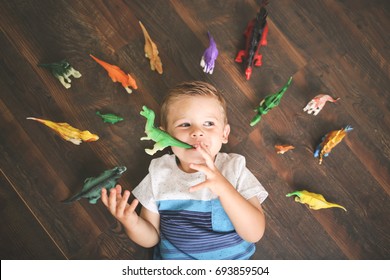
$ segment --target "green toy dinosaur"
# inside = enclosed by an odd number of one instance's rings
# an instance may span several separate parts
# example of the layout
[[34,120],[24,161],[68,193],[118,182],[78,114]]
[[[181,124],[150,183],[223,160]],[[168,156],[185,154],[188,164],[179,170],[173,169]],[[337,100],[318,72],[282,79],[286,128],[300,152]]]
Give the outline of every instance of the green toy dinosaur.
[[57,63],[39,64],[37,65],[41,67],[49,69],[52,73],[61,83],[67,89],[71,87],[71,81],[69,77],[72,76],[76,78],[80,78],[82,76],[80,72],[74,69],[66,60],[63,60]]
[[253,111],[257,112],[256,116],[251,120],[250,125],[253,126],[257,124],[261,119],[261,116],[268,113],[271,109],[279,105],[280,102],[283,95],[286,91],[290,85],[292,80],[291,76],[288,81],[282,89],[278,92],[274,94],[269,95],[263,99],[260,103],[260,105]]
[[145,152],[150,155],[154,155],[158,151],[162,150],[169,146],[175,146],[190,149],[194,147],[177,139],[173,137],[166,132],[154,126],[155,115],[154,111],[150,109],[143,105],[142,109],[144,109],[139,113],[147,119],[145,127],[145,132],[147,135],[146,137],[142,137],[141,140],[151,140],[155,142],[153,149],[145,149]]
[[114,124],[120,121],[121,121],[125,120],[121,117],[114,114],[108,113],[110,114],[102,114],[98,111],[97,110],[96,115],[100,116],[103,120],[103,122],[108,123]]
[[97,200],[101,198],[101,192],[102,188],[106,188],[108,191],[116,186],[118,180],[121,176],[127,169],[125,166],[121,166],[108,170],[107,170],[102,173],[97,177],[88,178],[84,181],[84,185],[81,191],[73,196],[61,202],[66,203],[70,203],[78,200],[82,198],[88,199],[90,204],[96,204]]

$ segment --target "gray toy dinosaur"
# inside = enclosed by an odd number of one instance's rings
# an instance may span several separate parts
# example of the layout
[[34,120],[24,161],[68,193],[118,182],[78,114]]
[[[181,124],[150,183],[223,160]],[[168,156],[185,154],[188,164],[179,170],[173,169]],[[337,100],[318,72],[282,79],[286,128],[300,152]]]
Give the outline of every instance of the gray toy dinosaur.
[[49,69],[52,73],[61,83],[67,89],[71,87],[71,81],[69,77],[72,76],[76,78],[80,78],[81,77],[81,73],[73,68],[66,60],[63,60],[57,63],[42,64],[38,64],[39,67],[41,67]]
[[147,135],[147,137],[142,137],[141,140],[152,140],[156,142],[154,145],[153,149],[145,149],[145,152],[150,155],[154,155],[158,151],[163,149],[169,146],[175,146],[190,149],[194,147],[177,139],[173,137],[166,132],[154,126],[155,115],[154,111],[150,109],[143,105],[141,113],[140,114],[146,118],[147,120],[145,127],[145,132]]
[[70,203],[78,200],[82,198],[88,199],[90,204],[96,204],[97,200],[101,198],[101,192],[102,188],[106,188],[108,191],[116,186],[118,180],[121,176],[127,169],[125,166],[120,166],[114,168],[110,170],[106,170],[97,177],[88,178],[84,181],[84,185],[81,191],[75,195],[61,202],[66,203]]

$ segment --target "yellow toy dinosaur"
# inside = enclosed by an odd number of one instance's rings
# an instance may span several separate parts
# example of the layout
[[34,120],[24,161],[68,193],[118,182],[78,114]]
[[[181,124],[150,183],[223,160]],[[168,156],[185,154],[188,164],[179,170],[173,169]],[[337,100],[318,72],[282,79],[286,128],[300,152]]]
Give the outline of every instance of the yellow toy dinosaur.
[[69,125],[68,123],[58,123],[47,120],[31,117],[26,118],[29,119],[37,121],[47,126],[53,130],[64,139],[73,143],[74,144],[79,145],[82,141],[87,142],[97,141],[99,138],[97,135],[93,134],[86,130],[87,131],[82,131]]
[[144,45],[145,56],[150,59],[150,66],[152,71],[156,70],[159,74],[163,74],[162,63],[160,58],[158,55],[159,53],[156,45],[151,39],[148,33],[143,24],[142,24],[140,20],[139,23],[143,32],[145,39],[145,47]]
[[346,211],[348,210],[342,206],[334,203],[330,203],[326,201],[324,197],[320,194],[318,194],[306,191],[307,190],[303,190],[301,191],[297,191],[290,193],[289,193],[285,196],[290,197],[296,194],[295,201],[297,202],[308,205],[310,209],[317,210],[325,208],[330,208],[334,207],[341,208]]

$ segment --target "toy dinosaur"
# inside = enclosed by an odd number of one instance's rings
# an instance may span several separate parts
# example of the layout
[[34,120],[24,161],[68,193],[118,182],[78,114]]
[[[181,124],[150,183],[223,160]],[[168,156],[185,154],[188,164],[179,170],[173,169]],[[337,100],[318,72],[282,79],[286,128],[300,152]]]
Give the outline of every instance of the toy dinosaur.
[[114,168],[110,170],[106,170],[97,177],[93,177],[85,179],[83,187],[81,191],[73,196],[61,202],[66,203],[70,203],[78,200],[82,198],[88,199],[90,204],[96,204],[97,200],[101,198],[101,191],[104,187],[108,191],[116,186],[117,182],[121,176],[127,169],[125,166],[120,166]]
[[121,117],[114,114],[108,113],[110,114],[101,114],[98,110],[95,114],[101,117],[105,123],[109,123],[114,124],[120,121],[121,121],[125,120]]
[[206,73],[212,74],[215,66],[215,61],[217,58],[218,54],[218,50],[215,42],[213,38],[209,32],[208,31],[209,42],[210,40],[209,46],[205,51],[201,59],[200,66],[204,69],[202,70]]
[[175,146],[190,149],[194,147],[177,139],[173,137],[166,132],[154,126],[155,115],[154,111],[150,109],[143,105],[142,109],[144,109],[139,113],[147,119],[145,127],[145,132],[147,135],[147,137],[142,137],[141,140],[152,140],[157,143],[155,143],[153,149],[145,149],[145,152],[150,155],[154,155],[158,151],[162,150],[169,146]]
[[72,142],[74,144],[79,145],[82,141],[87,142],[97,141],[100,137],[94,134],[93,134],[86,130],[82,131],[78,129],[73,127],[67,123],[58,123],[47,120],[31,117],[26,118],[29,119],[37,121],[47,126],[53,130],[60,136],[65,140],[68,141]]
[[143,32],[145,40],[144,50],[145,54],[145,57],[149,58],[151,70],[156,70],[159,74],[163,74],[162,63],[160,58],[158,55],[159,53],[156,45],[151,39],[146,29],[140,20],[139,23]]
[[315,96],[306,106],[303,110],[309,114],[313,113],[314,116],[316,116],[322,109],[325,105],[327,101],[334,103],[340,99],[341,98],[333,99],[331,96],[323,94],[318,94],[320,95]]
[[41,67],[49,69],[54,76],[60,81],[63,86],[67,89],[71,87],[71,79],[68,77],[72,76],[75,78],[79,78],[82,76],[80,72],[74,69],[66,60],[63,60],[57,63],[42,64],[38,64],[39,67]]
[[277,153],[278,154],[283,154],[288,151],[294,149],[295,149],[295,147],[291,145],[276,145],[274,146]]
[[334,207],[341,208],[347,212],[346,208],[340,205],[334,203],[330,203],[326,201],[323,195],[310,192],[306,191],[307,190],[303,190],[301,191],[295,191],[286,195],[286,197],[296,196],[294,200],[297,202],[308,205],[310,209],[317,210],[326,208],[330,208]]
[[270,110],[279,105],[281,99],[286,91],[290,85],[292,80],[291,76],[288,81],[279,92],[276,93],[268,96],[260,102],[260,104],[254,111],[258,113],[253,118],[250,123],[251,127],[257,124],[261,119],[262,115],[267,114]]
[[348,125],[344,128],[339,130],[335,130],[328,133],[322,138],[322,142],[318,145],[314,152],[314,157],[317,158],[319,157],[319,164],[321,164],[323,160],[323,157],[327,157],[333,148],[338,144],[339,144],[349,131],[353,130],[354,129],[350,126]]
[[122,84],[122,85],[129,94],[132,93],[131,86],[134,90],[138,89],[136,82],[130,75],[131,74],[127,74],[118,67],[118,66],[107,63],[95,57],[91,54],[89,55],[107,71],[109,76],[112,80],[114,82],[118,82]]
[[251,76],[253,65],[258,67],[262,65],[262,56],[259,52],[261,46],[267,45],[268,24],[267,23],[267,12],[264,6],[267,4],[267,1],[263,1],[263,3],[258,12],[255,19],[251,20],[248,24],[244,33],[246,40],[245,50],[240,50],[237,55],[235,59],[236,62],[241,63],[243,62],[243,57],[245,60],[245,72],[246,80],[249,80]]

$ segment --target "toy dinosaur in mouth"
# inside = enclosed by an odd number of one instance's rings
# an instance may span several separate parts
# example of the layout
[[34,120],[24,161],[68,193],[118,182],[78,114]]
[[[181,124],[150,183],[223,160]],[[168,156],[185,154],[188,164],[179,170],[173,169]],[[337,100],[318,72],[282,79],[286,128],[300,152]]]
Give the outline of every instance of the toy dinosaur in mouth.
[[97,200],[101,198],[101,191],[104,187],[108,191],[116,186],[117,182],[122,175],[127,169],[125,166],[120,166],[114,168],[110,170],[105,171],[98,176],[85,179],[83,187],[81,191],[73,196],[61,202],[66,203],[70,203],[78,200],[82,198],[88,199],[90,204],[96,204]]
[[156,127],[155,127],[154,123],[155,119],[155,115],[154,111],[150,109],[143,105],[142,109],[144,109],[139,113],[147,119],[145,127],[145,132],[147,135],[146,137],[142,137],[141,140],[151,140],[155,142],[153,149],[145,149],[145,152],[150,155],[154,155],[158,151],[162,150],[169,146],[175,146],[190,149],[194,147],[177,139],[173,137],[166,132]]

